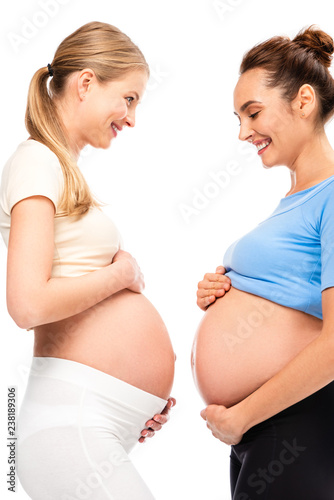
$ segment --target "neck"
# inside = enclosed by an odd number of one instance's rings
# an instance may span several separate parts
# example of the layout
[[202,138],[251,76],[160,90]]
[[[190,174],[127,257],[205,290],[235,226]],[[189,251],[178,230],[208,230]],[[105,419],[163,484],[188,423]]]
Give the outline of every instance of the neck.
[[307,142],[302,151],[295,160],[289,169],[291,182],[291,189],[285,196],[312,186],[334,174],[334,152],[329,142],[324,130],[322,132],[313,136],[312,140]]
[[81,123],[77,116],[77,112],[71,104],[70,102],[63,100],[58,100],[56,104],[59,116],[63,125],[69,147],[71,155],[73,159],[78,160],[81,150],[87,145],[81,140],[80,128],[78,131],[78,123]]

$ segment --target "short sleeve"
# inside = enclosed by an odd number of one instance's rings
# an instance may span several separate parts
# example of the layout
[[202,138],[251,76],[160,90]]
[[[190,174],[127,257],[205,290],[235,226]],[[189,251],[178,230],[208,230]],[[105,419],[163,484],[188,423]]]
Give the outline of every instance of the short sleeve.
[[326,288],[334,286],[334,187],[329,192],[325,202],[321,216],[320,227],[321,260],[321,292]]
[[5,208],[9,216],[14,205],[19,201],[25,198],[35,195],[43,195],[51,200],[57,210],[63,189],[63,176],[60,164],[56,155],[44,145],[35,141],[27,140],[17,151],[13,156],[6,172],[6,177],[3,188],[4,188]]

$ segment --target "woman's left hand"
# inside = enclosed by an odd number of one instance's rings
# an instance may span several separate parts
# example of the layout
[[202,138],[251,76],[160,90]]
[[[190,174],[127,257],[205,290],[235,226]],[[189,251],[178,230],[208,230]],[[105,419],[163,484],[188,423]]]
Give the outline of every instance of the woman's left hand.
[[141,431],[141,437],[139,438],[139,442],[142,443],[145,441],[145,438],[154,436],[155,432],[161,429],[163,424],[165,424],[169,419],[169,412],[172,407],[175,406],[176,402],[175,398],[168,398],[167,404],[160,414],[154,415],[152,419],[147,421],[145,425],[148,427]]
[[237,445],[241,440],[243,435],[242,426],[239,422],[235,411],[233,407],[227,408],[221,405],[216,405],[212,404],[200,412],[201,417],[207,422],[207,426],[211,431],[214,437],[229,445]]

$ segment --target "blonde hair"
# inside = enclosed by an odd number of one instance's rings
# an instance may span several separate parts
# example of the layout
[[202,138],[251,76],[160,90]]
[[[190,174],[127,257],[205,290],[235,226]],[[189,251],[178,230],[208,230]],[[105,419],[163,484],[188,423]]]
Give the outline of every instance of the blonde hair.
[[81,27],[62,41],[57,50],[51,64],[53,75],[49,83],[50,74],[48,67],[41,68],[33,76],[29,88],[25,120],[26,127],[32,139],[42,143],[55,153],[59,160],[64,177],[64,189],[57,212],[57,216],[72,215],[80,215],[86,213],[91,206],[101,207],[103,203],[98,202],[94,197],[84,177],[70,153],[69,146],[54,99],[60,97],[64,91],[68,77],[74,72],[89,68],[93,70],[99,82],[104,83],[117,79],[134,70],[145,70],[149,77],[149,67],[140,49],[132,42],[130,38],[114,26],[99,22],[91,22]]

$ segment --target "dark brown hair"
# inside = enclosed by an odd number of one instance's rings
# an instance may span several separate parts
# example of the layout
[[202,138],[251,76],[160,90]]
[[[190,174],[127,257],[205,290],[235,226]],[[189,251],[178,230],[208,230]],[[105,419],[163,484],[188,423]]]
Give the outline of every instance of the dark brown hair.
[[282,91],[282,97],[290,102],[296,97],[300,88],[304,84],[310,84],[314,89],[319,101],[319,107],[318,124],[323,125],[331,116],[334,112],[334,80],[329,71],[334,51],[333,39],[326,33],[313,25],[300,31],[293,40],[286,36],[275,36],[255,46],[244,55],[240,68],[240,75],[251,69],[262,68],[267,71],[267,84],[268,88],[279,87]]

